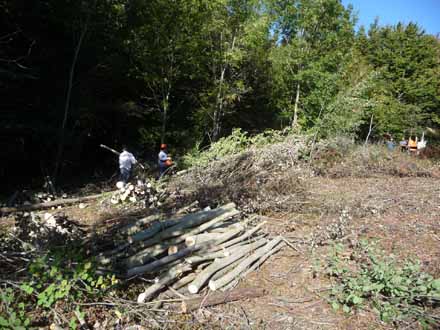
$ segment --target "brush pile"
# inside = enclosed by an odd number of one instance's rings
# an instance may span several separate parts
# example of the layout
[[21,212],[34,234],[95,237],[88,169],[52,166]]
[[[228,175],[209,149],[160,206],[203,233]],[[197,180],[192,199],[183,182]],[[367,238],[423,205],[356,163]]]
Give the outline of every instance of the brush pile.
[[309,152],[309,141],[303,137],[295,136],[290,136],[285,141],[260,147],[255,146],[237,154],[227,156],[219,160],[214,160],[203,166],[194,167],[176,180],[175,184],[183,190],[193,190],[197,192],[196,199],[203,203],[215,201],[221,203],[228,201],[234,201],[245,213],[261,213],[277,211],[298,211],[302,206],[306,196],[307,180],[312,174],[305,169],[301,161],[301,157]]
[[139,276],[153,278],[154,282],[138,297],[138,302],[144,302],[150,300],[166,287],[173,291],[180,290],[186,294],[196,294],[207,286],[212,290],[225,290],[235,285],[238,280],[257,268],[271,255],[281,249],[284,243],[281,238],[270,239],[261,230],[264,222],[257,224],[255,218],[241,219],[240,212],[236,209],[235,204],[231,203],[212,210],[205,210],[183,216],[160,221],[157,215],[150,216],[120,229],[119,234],[125,238],[125,242],[118,245],[111,251],[101,253],[98,259],[102,265],[110,265],[119,270],[128,278]]
[[113,193],[110,199],[110,203],[114,205],[127,203],[134,204],[139,204],[143,207],[147,208],[151,208],[160,207],[164,198],[166,193],[164,189],[149,181],[137,180],[136,184],[129,183],[124,185],[123,182],[118,182],[116,186],[117,186],[118,190]]
[[12,232],[13,236],[18,238],[19,241],[31,248],[39,250],[43,250],[50,246],[59,246],[67,244],[71,242],[77,241],[84,237],[85,232],[80,224],[70,219],[63,214],[50,214],[52,213],[37,214],[33,212],[18,213],[15,218],[15,225]]

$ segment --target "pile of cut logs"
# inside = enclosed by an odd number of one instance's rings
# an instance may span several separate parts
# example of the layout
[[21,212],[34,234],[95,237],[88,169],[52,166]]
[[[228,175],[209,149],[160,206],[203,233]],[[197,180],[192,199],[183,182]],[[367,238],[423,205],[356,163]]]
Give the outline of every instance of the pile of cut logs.
[[183,216],[160,221],[156,215],[150,216],[124,227],[120,231],[126,238],[124,242],[111,251],[100,254],[99,259],[102,264],[111,264],[123,270],[128,279],[139,275],[155,277],[154,283],[138,296],[138,302],[144,302],[151,299],[166,288],[171,290],[194,294],[200,292],[203,288],[208,287],[212,290],[227,290],[236,284],[238,280],[259,267],[269,256],[278,251],[284,246],[283,238],[279,237],[271,239],[261,229],[265,222],[258,223],[258,217],[243,219],[233,203],[210,210],[205,210]]
[[143,203],[143,206],[152,208],[157,207],[162,205],[160,200],[162,196],[160,189],[157,189],[154,185],[147,181],[137,180],[137,183],[135,184],[130,183],[125,185],[121,182],[117,182],[117,189],[112,195],[110,201],[113,204],[128,203]]

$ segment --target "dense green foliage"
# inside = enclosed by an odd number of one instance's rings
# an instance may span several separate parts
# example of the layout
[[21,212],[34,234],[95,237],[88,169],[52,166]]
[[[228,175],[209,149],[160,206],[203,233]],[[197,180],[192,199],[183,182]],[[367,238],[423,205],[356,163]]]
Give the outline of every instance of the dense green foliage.
[[17,184],[17,178],[42,177],[49,174],[65,178],[73,174],[89,175],[114,165],[114,157],[98,147],[101,142],[118,148],[127,143],[139,158],[154,161],[158,144],[165,141],[176,151],[189,150],[197,145],[205,146],[239,128],[254,134],[269,128],[282,128],[294,125],[295,129],[314,132],[320,137],[348,134],[363,141],[372,122],[372,138],[387,132],[397,135],[419,134],[427,127],[438,128],[440,124],[440,41],[414,24],[381,27],[377,24],[355,33],[355,19],[351,8],[344,7],[339,0],[312,1],[292,0],[105,0],[83,1],[60,0],[18,1],[0,0],[0,7],[0,75],[3,164],[0,176]]
[[247,132],[244,132],[240,129],[234,129],[230,135],[222,138],[215,142],[209,145],[209,147],[205,150],[202,149],[200,143],[198,143],[182,157],[182,167],[205,166],[207,165],[212,161],[224,158],[224,157],[237,154],[253,147],[255,148],[262,147],[269,144],[283,141],[290,130],[278,131],[280,130],[268,130],[250,137]]

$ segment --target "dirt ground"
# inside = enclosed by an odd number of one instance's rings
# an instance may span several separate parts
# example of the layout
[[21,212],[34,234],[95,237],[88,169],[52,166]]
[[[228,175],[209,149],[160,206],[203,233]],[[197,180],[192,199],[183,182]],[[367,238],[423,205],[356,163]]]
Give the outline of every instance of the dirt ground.
[[[422,262],[423,270],[440,277],[440,178],[380,176],[369,178],[332,178],[316,177],[310,178],[305,205],[299,213],[267,213],[263,216],[267,222],[265,230],[273,235],[281,234],[292,243],[294,248],[286,247],[266,261],[262,267],[239,283],[237,287],[263,287],[268,294],[260,298],[241,301],[199,310],[183,323],[175,323],[179,329],[207,328],[232,329],[366,329],[396,329],[393,325],[383,323],[373,312],[362,310],[349,315],[333,311],[326,298],[332,284],[328,278],[316,270],[316,265],[327,257],[333,241],[325,236],[329,226],[339,222],[342,214],[348,221],[341,230],[342,242],[348,250],[361,239],[375,240],[387,252],[402,258],[416,257]],[[103,225],[110,226],[121,221],[130,221],[130,217],[122,210],[105,209],[98,203],[89,203],[86,208],[80,209],[76,206],[64,208],[60,211],[88,226],[91,233]],[[150,211],[132,213],[133,218],[145,215]],[[180,316],[170,314],[170,320],[179,320]],[[418,329],[414,324],[408,324],[405,329]]]
[[[440,180],[429,178],[402,178],[386,176],[374,178],[353,178],[333,179],[318,177],[312,179],[310,183],[310,204],[301,214],[273,214],[265,218],[268,222],[267,229],[273,234],[281,234],[296,243],[313,236],[319,236],[319,231],[325,231],[326,226],[337,221],[344,208],[349,219],[346,230],[349,239],[344,242],[348,250],[354,241],[364,238],[377,241],[384,250],[402,258],[415,257],[421,260],[424,270],[436,276],[440,276]],[[396,328],[391,325],[381,322],[374,313],[364,310],[348,315],[341,312],[334,312],[326,300],[326,293],[332,285],[328,279],[314,270],[316,262],[325,259],[329,250],[330,241],[313,249],[307,244],[295,244],[297,251],[287,247],[268,260],[259,271],[251,274],[237,286],[242,287],[253,286],[266,288],[267,296],[249,301],[242,301],[197,312],[196,319],[209,327],[217,323],[224,329],[390,329]],[[406,329],[415,329],[415,324],[407,324]]]

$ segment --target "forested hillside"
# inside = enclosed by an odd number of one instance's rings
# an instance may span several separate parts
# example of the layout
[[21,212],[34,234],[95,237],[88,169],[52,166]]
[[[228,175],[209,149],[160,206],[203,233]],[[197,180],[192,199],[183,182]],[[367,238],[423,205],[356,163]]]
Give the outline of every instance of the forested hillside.
[[82,1],[60,0],[0,0],[0,88],[2,164],[0,173],[2,185],[42,180],[48,174],[61,183],[71,177],[99,175],[115,165],[113,155],[98,147],[101,142],[118,149],[126,143],[140,159],[154,161],[160,142],[168,142],[174,155],[216,141],[238,127],[253,134],[272,128],[292,127],[299,131],[316,133],[318,138],[345,134],[363,141],[370,130],[373,139],[387,132],[397,138],[440,127],[440,43],[438,37],[424,33],[423,28],[413,23],[383,26],[377,23],[369,27],[355,29],[356,18],[351,7],[344,7],[339,0],[314,1],[294,0],[101,0]]

